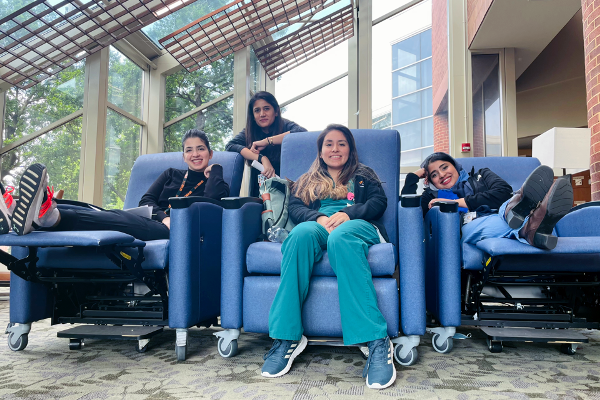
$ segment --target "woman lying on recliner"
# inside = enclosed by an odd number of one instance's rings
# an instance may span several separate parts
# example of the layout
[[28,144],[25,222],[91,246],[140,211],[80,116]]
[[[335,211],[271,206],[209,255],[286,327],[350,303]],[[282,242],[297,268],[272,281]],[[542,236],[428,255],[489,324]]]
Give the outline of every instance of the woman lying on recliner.
[[384,227],[376,221],[383,215],[387,205],[387,200],[379,179],[373,170],[359,163],[354,138],[349,129],[340,125],[329,125],[317,138],[318,155],[308,171],[294,183],[288,209],[291,218],[297,224],[283,243],[282,248],[281,282],[269,312],[269,334],[275,340],[271,349],[265,356],[261,374],[266,377],[280,377],[288,372],[294,360],[307,346],[307,338],[303,336],[302,315],[302,306],[309,290],[310,278],[314,264],[322,259],[322,249],[327,248],[331,266],[337,277],[344,342],[347,345],[368,342],[369,356],[363,374],[369,388],[381,389],[389,386],[394,382],[396,375],[392,356],[393,346],[387,334],[387,324],[377,305],[377,300],[367,256],[369,247],[385,241],[386,233]]
[[18,235],[25,235],[36,229],[59,231],[107,230],[123,232],[143,241],[169,238],[170,228],[169,206],[168,199],[172,197],[204,196],[218,200],[229,195],[229,186],[224,182],[222,165],[216,164],[207,166],[213,154],[206,133],[193,128],[185,133],[182,142],[184,162],[188,165],[187,171],[170,168],[163,172],[140,200],[139,206],[147,205],[152,207],[152,220],[123,210],[105,210],[101,211],[83,208],[59,209],[53,197],[54,192],[48,185],[49,177],[45,165],[35,163],[26,169],[19,182],[20,198],[16,207],[11,215],[3,202],[0,201],[0,210],[4,217],[0,223],[0,233],[8,233],[10,220],[12,216],[12,228]]
[[420,201],[424,214],[439,201],[457,202],[463,223],[461,241],[473,244],[486,238],[513,238],[542,249],[554,249],[558,240],[552,232],[556,224],[571,209],[573,202],[573,192],[569,178],[561,177],[554,181],[552,169],[546,166],[539,166],[529,175],[520,189],[513,194],[511,186],[487,167],[468,174],[457,161],[447,154],[439,152],[431,155],[423,162],[420,170],[407,175],[402,195],[416,193],[418,180],[425,178],[426,187]]

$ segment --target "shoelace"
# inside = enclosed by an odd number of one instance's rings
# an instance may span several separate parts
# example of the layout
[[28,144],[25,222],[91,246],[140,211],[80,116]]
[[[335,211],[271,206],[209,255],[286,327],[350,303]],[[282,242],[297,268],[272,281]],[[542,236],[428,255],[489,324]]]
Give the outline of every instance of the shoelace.
[[12,186],[6,186],[5,191],[3,195],[4,200],[7,207],[8,208],[10,208],[14,200],[12,194],[10,193],[14,192],[15,188]]
[[389,350],[389,337],[382,341],[379,340],[375,341],[373,347],[369,346],[369,355],[366,362],[365,366],[363,370],[363,378],[366,378],[371,363],[376,362],[387,363],[387,353]]
[[264,360],[266,360],[280,347],[283,342],[279,339],[275,339],[275,340],[272,347],[263,357]]
[[52,204],[52,201],[54,193],[54,187],[52,187],[52,190],[48,185],[47,188],[47,198],[42,205],[40,209],[39,216],[41,219],[50,208]]

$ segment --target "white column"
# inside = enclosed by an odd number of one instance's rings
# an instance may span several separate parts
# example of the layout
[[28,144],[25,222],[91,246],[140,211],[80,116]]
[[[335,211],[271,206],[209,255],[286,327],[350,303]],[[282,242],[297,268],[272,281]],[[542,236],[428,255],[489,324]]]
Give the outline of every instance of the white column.
[[85,67],[85,82],[81,148],[80,179],[78,199],[82,201],[98,205],[102,205],[104,170],[105,138],[106,134],[108,81],[109,51],[107,47],[87,57]]
[[[250,49],[247,47],[234,53],[234,99],[233,122],[233,134],[235,135],[245,128],[246,120],[246,110],[248,102],[250,98]],[[240,192],[240,196],[248,196],[249,191],[250,167],[245,164],[244,173]]]

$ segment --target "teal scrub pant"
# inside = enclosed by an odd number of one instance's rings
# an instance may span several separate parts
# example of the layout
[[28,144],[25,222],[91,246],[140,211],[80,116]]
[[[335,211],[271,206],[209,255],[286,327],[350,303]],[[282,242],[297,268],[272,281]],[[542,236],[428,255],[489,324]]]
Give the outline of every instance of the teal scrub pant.
[[366,342],[387,337],[387,324],[377,305],[377,299],[367,258],[369,247],[380,242],[379,236],[374,226],[363,220],[351,220],[342,224],[329,234],[325,228],[316,222],[305,222],[298,225],[292,230],[282,246],[281,282],[269,312],[269,333],[272,338],[286,340],[300,340],[303,334],[302,317],[302,307],[309,290],[310,280],[314,264],[322,259],[322,248],[326,246],[330,263],[337,277],[341,318],[344,344],[348,345]]

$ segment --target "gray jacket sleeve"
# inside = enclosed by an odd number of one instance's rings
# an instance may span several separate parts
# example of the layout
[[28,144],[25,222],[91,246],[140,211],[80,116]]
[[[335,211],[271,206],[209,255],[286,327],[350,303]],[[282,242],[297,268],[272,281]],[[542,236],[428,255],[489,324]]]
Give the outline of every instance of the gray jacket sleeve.
[[235,152],[241,152],[242,149],[246,147],[245,129],[244,129],[228,142],[225,148],[226,151]]

